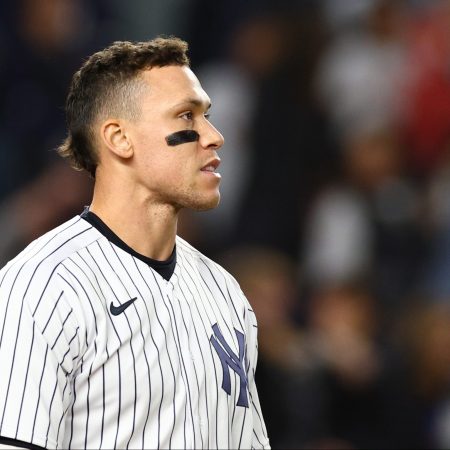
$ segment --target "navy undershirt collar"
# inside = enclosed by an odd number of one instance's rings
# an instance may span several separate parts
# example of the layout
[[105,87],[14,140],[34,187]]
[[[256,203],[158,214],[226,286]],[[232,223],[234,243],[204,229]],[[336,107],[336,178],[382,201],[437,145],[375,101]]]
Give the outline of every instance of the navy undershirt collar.
[[166,280],[168,281],[171,277],[175,269],[176,261],[176,247],[174,247],[172,254],[166,261],[159,261],[145,256],[137,252],[130,247],[122,240],[93,212],[89,211],[89,207],[86,207],[80,216],[94,227],[111,242],[123,250],[147,264]]

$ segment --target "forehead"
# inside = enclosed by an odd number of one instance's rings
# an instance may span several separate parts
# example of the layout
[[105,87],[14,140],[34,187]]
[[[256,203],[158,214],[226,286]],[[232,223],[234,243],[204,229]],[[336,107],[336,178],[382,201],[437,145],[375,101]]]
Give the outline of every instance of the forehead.
[[196,100],[206,107],[209,106],[210,100],[207,94],[203,89],[198,79],[189,67],[185,66],[166,66],[164,67],[156,67],[145,71],[142,76],[149,88],[144,97],[144,101],[153,103],[163,107],[170,107],[175,105],[188,99]]

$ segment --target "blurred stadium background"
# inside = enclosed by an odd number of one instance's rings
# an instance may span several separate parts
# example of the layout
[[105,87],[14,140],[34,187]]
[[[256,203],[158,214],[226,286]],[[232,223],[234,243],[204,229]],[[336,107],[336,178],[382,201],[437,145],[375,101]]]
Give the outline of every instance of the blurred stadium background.
[[35,237],[79,212],[90,199],[91,181],[83,174],[70,170],[53,151],[65,135],[63,105],[70,77],[86,56],[116,40],[145,40],[159,34],[175,34],[190,42],[193,67],[213,101],[212,122],[225,134],[226,144],[222,152],[222,203],[218,210],[198,214],[184,213],[179,233],[228,268],[238,278],[259,319],[260,356],[257,377],[263,409],[273,448],[450,448],[450,4],[449,0],[4,0],[0,1],[0,259],[3,264]]

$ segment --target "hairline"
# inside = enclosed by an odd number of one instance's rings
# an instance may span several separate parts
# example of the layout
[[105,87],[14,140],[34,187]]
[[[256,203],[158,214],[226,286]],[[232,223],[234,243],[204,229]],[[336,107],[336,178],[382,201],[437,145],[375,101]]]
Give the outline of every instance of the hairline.
[[121,118],[129,120],[137,120],[140,116],[142,112],[141,105],[136,101],[141,94],[147,89],[152,89],[151,83],[143,76],[151,70],[166,67],[184,67],[189,68],[189,64],[178,64],[172,63],[162,66],[150,66],[141,70],[131,77],[123,81],[117,83],[119,98],[111,99],[110,95],[106,94],[101,106],[98,109],[96,116],[92,124],[112,118]]

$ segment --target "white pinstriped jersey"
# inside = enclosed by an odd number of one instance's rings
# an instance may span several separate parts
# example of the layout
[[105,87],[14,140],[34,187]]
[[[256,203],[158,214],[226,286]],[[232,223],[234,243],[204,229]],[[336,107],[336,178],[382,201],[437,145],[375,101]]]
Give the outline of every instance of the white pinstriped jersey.
[[257,352],[255,316],[237,283],[225,270],[204,256],[180,238],[176,239],[176,263],[174,271],[168,282],[147,264],[114,244],[83,218],[76,217],[34,241],[0,271],[0,436],[48,448],[235,448],[270,448],[254,381]]

